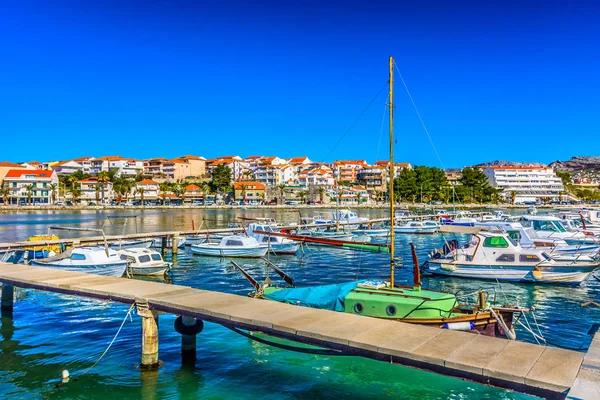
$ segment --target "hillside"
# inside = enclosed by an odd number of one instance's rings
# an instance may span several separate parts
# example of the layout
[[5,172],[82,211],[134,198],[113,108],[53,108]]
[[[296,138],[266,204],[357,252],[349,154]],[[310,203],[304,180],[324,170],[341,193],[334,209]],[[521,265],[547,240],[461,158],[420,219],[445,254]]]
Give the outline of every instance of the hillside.
[[556,170],[561,171],[575,172],[600,171],[600,156],[575,156],[570,159],[571,160],[563,161],[558,160],[551,163],[550,166]]

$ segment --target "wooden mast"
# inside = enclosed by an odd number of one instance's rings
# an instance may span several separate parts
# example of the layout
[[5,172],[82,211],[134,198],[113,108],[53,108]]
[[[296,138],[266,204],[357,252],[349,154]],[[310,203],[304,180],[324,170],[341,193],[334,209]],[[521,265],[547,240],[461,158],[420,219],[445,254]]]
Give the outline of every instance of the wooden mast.
[[390,213],[390,284],[393,289],[395,282],[395,234],[394,227],[395,229],[394,191],[394,179],[395,175],[394,170],[394,154],[393,149],[394,145],[393,134],[393,68],[394,63],[392,55],[389,58],[389,144],[390,148],[389,155],[389,180],[390,178],[389,187]]

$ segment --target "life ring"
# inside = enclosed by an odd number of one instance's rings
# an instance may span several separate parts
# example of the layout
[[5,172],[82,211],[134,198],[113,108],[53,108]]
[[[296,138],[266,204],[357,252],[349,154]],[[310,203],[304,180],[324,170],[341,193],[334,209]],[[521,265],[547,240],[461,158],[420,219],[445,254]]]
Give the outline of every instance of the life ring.
[[198,319],[194,325],[190,326],[183,324],[182,316],[180,316],[175,320],[174,325],[175,331],[183,335],[195,335],[203,331],[203,321]]

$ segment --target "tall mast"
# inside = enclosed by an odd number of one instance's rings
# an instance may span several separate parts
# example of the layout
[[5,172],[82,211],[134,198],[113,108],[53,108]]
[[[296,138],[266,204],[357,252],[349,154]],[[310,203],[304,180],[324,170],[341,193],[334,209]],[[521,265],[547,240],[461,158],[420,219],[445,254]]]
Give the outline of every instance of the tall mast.
[[394,242],[395,238],[395,234],[394,230],[395,226],[394,195],[394,179],[395,175],[394,170],[394,154],[393,149],[394,145],[393,134],[393,68],[394,61],[392,55],[389,58],[389,138],[389,144],[390,148],[389,155],[389,176],[390,180],[389,187],[390,211],[390,284],[392,288],[394,287],[395,273],[395,246]]

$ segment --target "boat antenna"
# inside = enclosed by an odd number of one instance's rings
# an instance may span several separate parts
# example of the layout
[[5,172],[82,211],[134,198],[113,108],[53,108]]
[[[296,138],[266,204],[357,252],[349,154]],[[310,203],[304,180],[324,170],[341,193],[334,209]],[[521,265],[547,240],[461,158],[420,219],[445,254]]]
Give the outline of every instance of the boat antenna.
[[394,151],[393,128],[393,73],[394,61],[392,55],[389,58],[389,134],[389,143],[390,149],[389,154],[389,176],[390,180],[389,187],[390,211],[390,284],[393,289],[395,283],[395,251],[394,234],[395,222],[394,199],[394,179],[395,175],[394,170]]

